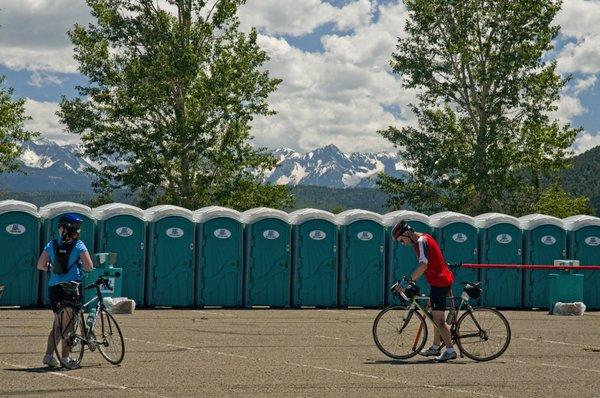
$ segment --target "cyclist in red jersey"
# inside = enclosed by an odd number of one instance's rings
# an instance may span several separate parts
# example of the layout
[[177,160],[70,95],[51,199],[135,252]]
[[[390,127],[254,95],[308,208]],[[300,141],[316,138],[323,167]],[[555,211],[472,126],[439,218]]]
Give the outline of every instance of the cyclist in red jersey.
[[[415,232],[405,221],[400,221],[393,229],[392,233],[393,239],[399,241],[404,245],[412,245],[419,262],[418,266],[411,275],[411,280],[416,281],[423,273],[431,287],[430,296],[433,318],[438,327],[434,329],[434,341],[431,347],[420,352],[424,356],[435,356],[436,362],[444,362],[455,359],[457,356],[452,343],[449,325],[445,322],[446,299],[449,294],[454,277],[447,265],[437,242],[431,235]],[[402,284],[397,287],[398,292],[402,292],[407,286]],[[446,349],[442,354],[442,339],[445,344]]]

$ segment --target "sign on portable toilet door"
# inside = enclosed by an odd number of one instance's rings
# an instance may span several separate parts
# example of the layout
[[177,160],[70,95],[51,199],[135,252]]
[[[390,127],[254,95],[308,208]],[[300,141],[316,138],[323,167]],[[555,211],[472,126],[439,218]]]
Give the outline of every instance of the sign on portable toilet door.
[[589,237],[585,239],[585,243],[590,246],[594,247],[600,245],[600,238],[595,236],[589,236]]
[[129,237],[133,235],[133,231],[131,228],[125,227],[119,227],[116,229],[116,233],[118,236],[125,237]]
[[548,235],[541,237],[541,242],[546,245],[554,245],[556,242],[556,238],[552,236]]
[[452,238],[455,242],[459,243],[463,243],[466,242],[468,238],[467,237],[465,234],[461,233],[457,233],[453,235],[452,234]]
[[498,234],[496,238],[497,241],[502,244],[507,244],[511,242],[512,241],[512,237],[508,234]]
[[270,240],[274,240],[278,238],[279,237],[279,233],[277,231],[270,229],[269,230],[265,230],[263,233],[263,237]]
[[182,229],[174,227],[170,228],[169,227],[166,231],[166,235],[172,238],[179,238],[183,236],[184,235],[184,231]]
[[19,235],[23,234],[26,230],[26,229],[23,225],[17,224],[9,224],[6,228],[6,230],[9,234],[14,235]]
[[309,237],[314,240],[320,241],[326,238],[326,234],[324,231],[318,230],[314,230],[309,233]]
[[214,231],[214,236],[219,239],[227,239],[231,237],[231,231],[227,230],[229,229],[221,228],[219,228]]
[[373,234],[367,231],[362,231],[357,234],[358,239],[362,241],[369,241],[373,239]]

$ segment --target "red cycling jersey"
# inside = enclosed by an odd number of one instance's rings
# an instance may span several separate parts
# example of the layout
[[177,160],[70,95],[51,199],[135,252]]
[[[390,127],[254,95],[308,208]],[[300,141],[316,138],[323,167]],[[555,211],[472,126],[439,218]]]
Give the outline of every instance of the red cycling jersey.
[[423,262],[427,264],[427,267],[424,274],[428,282],[431,286],[442,287],[446,287],[451,285],[454,279],[453,273],[448,267],[443,257],[440,247],[434,238],[428,234],[422,234],[413,246],[419,262]]

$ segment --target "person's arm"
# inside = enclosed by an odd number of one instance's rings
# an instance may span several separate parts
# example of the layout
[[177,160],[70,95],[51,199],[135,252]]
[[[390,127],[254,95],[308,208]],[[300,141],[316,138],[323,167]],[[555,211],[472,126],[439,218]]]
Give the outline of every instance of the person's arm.
[[411,280],[415,281],[424,273],[428,266],[427,245],[424,239],[420,237],[417,242],[418,246],[418,258],[419,264],[417,268],[413,272],[411,276]]
[[412,281],[416,281],[425,271],[427,269],[428,263],[424,262],[419,262],[419,263],[418,267],[414,270],[411,276]]
[[38,260],[37,265],[37,269],[43,271],[48,271],[49,256],[45,249],[43,250]]
[[93,268],[93,263],[90,255],[88,251],[84,251],[80,253],[80,258],[82,262],[84,272],[90,272]]

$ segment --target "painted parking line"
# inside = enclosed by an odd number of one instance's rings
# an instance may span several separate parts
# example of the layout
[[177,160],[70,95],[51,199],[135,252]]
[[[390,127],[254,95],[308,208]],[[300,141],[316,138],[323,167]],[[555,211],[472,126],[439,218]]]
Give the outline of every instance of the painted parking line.
[[[50,375],[69,379],[77,381],[88,384],[96,385],[112,389],[125,390],[131,391],[137,394],[141,394],[153,396],[161,398],[172,398],[170,397],[146,391],[142,389],[138,388],[131,388],[126,386],[107,383],[79,376],[71,375],[63,372],[49,371],[41,371],[37,373]],[[28,367],[3,361],[0,361],[4,365],[19,369],[28,369]]]
[[[306,364],[297,363],[289,361],[284,361],[279,363],[281,363],[297,367],[307,368],[324,372],[328,372],[345,374],[357,377],[390,382],[397,383],[411,387],[418,387],[425,388],[448,391],[464,394],[469,394],[474,396],[498,398],[505,398],[501,395],[490,394],[444,386],[440,386],[431,384],[420,384],[410,383],[404,380],[387,378],[380,376],[346,370]],[[132,338],[126,338],[124,339],[147,344],[156,345],[160,345],[174,348],[183,349],[195,352],[200,352],[209,354],[246,359],[253,361],[263,361],[273,363],[272,359],[267,359],[256,357],[251,357],[200,348],[190,347],[166,343],[143,340]]]
[[529,338],[521,337],[517,337],[514,339],[516,339],[533,342],[544,343],[561,345],[578,347],[591,349],[596,350],[600,350],[600,347],[596,346],[580,344],[563,342],[550,340],[538,339]]

